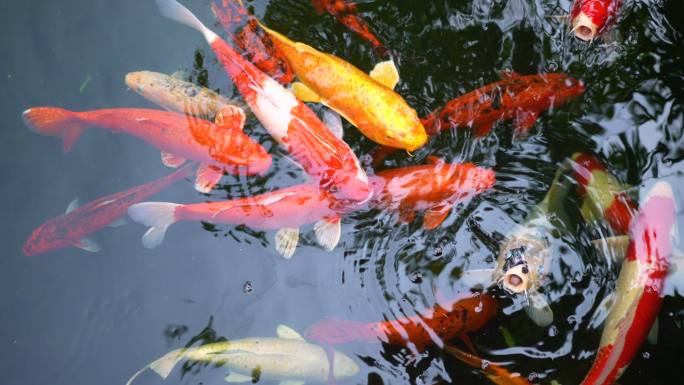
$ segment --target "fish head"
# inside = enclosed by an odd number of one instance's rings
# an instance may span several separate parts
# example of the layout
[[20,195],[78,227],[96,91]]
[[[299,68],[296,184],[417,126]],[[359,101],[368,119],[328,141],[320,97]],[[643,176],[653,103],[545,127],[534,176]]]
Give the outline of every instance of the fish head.
[[499,284],[508,292],[513,294],[524,293],[531,289],[539,286],[541,280],[544,276],[549,256],[549,247],[547,242],[535,237],[527,235],[511,237],[502,247],[499,256],[499,263],[497,275]]
[[385,127],[381,132],[377,132],[371,139],[380,144],[395,148],[403,149],[410,152],[416,151],[427,143],[428,137],[426,130],[413,109],[407,106],[400,106],[395,111],[387,111],[387,113],[381,113],[385,121]]
[[163,75],[158,73],[147,71],[137,71],[135,72],[131,72],[125,75],[125,82],[128,87],[138,93],[143,95],[157,88],[157,85],[163,81]]
[[355,376],[359,371],[359,367],[350,357],[345,354],[335,350],[334,365],[334,378],[343,378]]

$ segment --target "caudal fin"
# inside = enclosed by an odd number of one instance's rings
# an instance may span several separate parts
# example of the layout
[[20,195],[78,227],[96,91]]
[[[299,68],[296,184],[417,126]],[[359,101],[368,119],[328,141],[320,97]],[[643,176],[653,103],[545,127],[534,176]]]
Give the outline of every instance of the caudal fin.
[[159,375],[162,379],[166,379],[179,361],[184,358],[184,353],[187,349],[179,349],[168,353],[162,357],[158,359],[136,372],[128,381],[125,385],[131,385],[136,378],[143,372],[148,368],[152,370]]
[[149,227],[148,231],[143,235],[142,240],[143,244],[146,248],[153,249],[160,245],[164,238],[166,230],[175,222],[175,211],[179,204],[162,202],[145,202],[132,205],[128,210],[128,214],[134,221],[139,222]]
[[190,27],[202,33],[209,44],[211,44],[219,36],[207,28],[193,13],[180,3],[174,0],[156,0],[156,3],[161,14],[165,17]]
[[22,118],[27,127],[34,132],[44,135],[54,136],[62,138],[64,153],[69,152],[72,146],[84,131],[86,127],[82,121],[75,112],[59,108],[49,107],[36,107],[25,110],[22,115]]

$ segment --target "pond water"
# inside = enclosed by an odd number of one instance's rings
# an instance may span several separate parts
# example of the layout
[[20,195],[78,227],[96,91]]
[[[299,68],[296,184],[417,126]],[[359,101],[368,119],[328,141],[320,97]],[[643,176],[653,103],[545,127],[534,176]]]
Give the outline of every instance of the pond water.
[[[22,123],[21,112],[32,106],[56,106],[77,110],[122,107],[156,108],[124,85],[124,74],[142,69],[170,73],[181,70],[192,79],[230,96],[237,92],[201,35],[162,17],[153,1],[5,0],[0,4],[1,36],[0,84],[3,148],[0,154],[6,177],[2,192],[2,257],[0,264],[0,375],[6,384],[124,384],[134,372],[169,351],[197,341],[273,336],[280,323],[302,332],[329,315],[365,323],[414,315],[435,304],[436,293],[457,290],[461,271],[494,267],[500,242],[544,195],[562,161],[578,151],[597,154],[620,181],[642,191],[656,180],[668,181],[675,190],[678,226],[683,226],[684,110],[684,8],[679,1],[625,0],[616,27],[590,45],[573,38],[563,18],[572,5],[569,0],[358,1],[358,12],[393,55],[401,76],[397,90],[422,116],[462,94],[497,81],[504,69],[526,74],[561,71],[583,81],[587,90],[580,98],[542,113],[527,137],[514,137],[511,121],[499,122],[489,136],[475,139],[468,130],[446,131],[412,155],[397,152],[383,164],[389,168],[421,164],[432,154],[451,162],[472,162],[497,172],[494,188],[456,207],[440,227],[426,232],[420,219],[406,225],[393,214],[367,208],[344,217],[340,244],[330,253],[317,246],[310,226],[304,227],[294,258],[286,261],[273,248],[274,231],[186,222],[173,225],[160,248],[148,250],[139,242],[145,228],[136,222],[92,234],[103,250],[94,254],[70,247],[31,257],[22,255],[22,243],[41,222],[60,214],[76,196],[83,203],[169,174],[156,149],[131,136],[90,129],[66,155],[57,139],[34,134]],[[503,310],[471,337],[479,355],[540,383],[578,384],[593,362],[602,328],[589,327],[591,315],[616,278],[619,270],[591,251],[592,226],[579,226],[577,232],[563,238],[545,290],[556,318],[550,327],[538,328],[504,295],[497,297]],[[360,384],[442,383],[489,384],[485,375],[434,347],[419,354],[379,342],[343,344],[337,348],[356,360],[361,373],[339,383]],[[260,20],[289,37],[338,56],[367,71],[384,58],[330,15],[317,13],[309,0],[246,1]],[[222,200],[264,192],[306,181],[302,171],[291,163],[255,119],[250,118],[245,131],[274,155],[274,165],[264,177],[224,176],[220,187],[207,196],[194,191],[192,179],[183,180],[158,194],[152,200],[184,203]],[[619,382],[623,384],[669,384],[676,367],[684,362],[684,298],[667,296],[660,314],[658,344],[645,344]],[[179,366],[165,382],[148,372],[135,383],[221,384],[228,371],[212,366]],[[344,139],[362,160],[376,146],[346,123]],[[218,33],[208,0],[188,0],[183,2]]]

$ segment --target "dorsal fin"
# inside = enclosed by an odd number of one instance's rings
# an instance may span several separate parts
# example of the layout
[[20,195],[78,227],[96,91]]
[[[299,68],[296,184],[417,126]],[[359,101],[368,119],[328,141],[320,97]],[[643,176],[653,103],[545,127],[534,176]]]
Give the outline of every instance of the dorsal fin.
[[395,88],[400,79],[398,71],[393,61],[389,60],[383,62],[377,63],[373,70],[369,73],[370,77],[387,87],[391,89]]
[[291,328],[285,325],[281,324],[277,326],[276,333],[279,338],[286,339],[305,341],[303,337],[297,332]]
[[237,106],[231,105],[227,105],[220,109],[216,115],[214,123],[218,126],[233,129],[237,128],[241,130],[244,128],[246,117],[243,109]]

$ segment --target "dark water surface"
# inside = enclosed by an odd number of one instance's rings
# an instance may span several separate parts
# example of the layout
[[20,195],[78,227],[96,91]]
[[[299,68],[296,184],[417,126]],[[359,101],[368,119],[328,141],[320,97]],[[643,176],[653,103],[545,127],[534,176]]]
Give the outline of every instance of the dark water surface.
[[[586,82],[587,90],[583,98],[542,114],[529,137],[513,140],[511,122],[499,123],[491,136],[474,141],[467,132],[444,133],[410,158],[400,153],[386,164],[392,167],[423,163],[427,155],[437,155],[454,162],[471,161],[495,169],[498,183],[492,190],[457,208],[440,228],[426,233],[419,223],[399,224],[394,216],[366,210],[344,218],[341,244],[330,254],[316,246],[309,227],[304,228],[304,238],[292,260],[284,260],[273,250],[273,233],[223,226],[209,228],[190,222],[173,225],[159,249],[145,250],[139,240],[145,228],[138,224],[105,229],[92,236],[104,249],[95,255],[71,247],[35,257],[22,256],[21,246],[33,229],[46,219],[60,214],[75,196],[85,202],[168,174],[155,149],[134,138],[90,129],[65,156],[58,140],[29,132],[21,121],[21,112],[30,106],[49,105],[79,110],[119,107],[154,107],[126,88],[122,78],[129,71],[148,70],[170,73],[182,69],[229,95],[234,88],[199,34],[160,16],[153,1],[5,0],[0,5],[0,88],[3,150],[0,155],[6,176],[2,191],[0,286],[0,384],[124,384],[133,372],[171,349],[183,346],[193,338],[273,336],[278,323],[302,331],[329,314],[364,322],[411,315],[434,304],[433,288],[450,289],[461,270],[492,267],[501,240],[544,194],[560,162],[576,151],[594,152],[610,162],[611,170],[621,181],[636,186],[649,185],[656,178],[669,181],[676,191],[678,208],[684,207],[683,189],[684,8],[679,1],[624,1],[618,26],[608,40],[587,45],[572,38],[564,21],[550,16],[566,14],[570,1],[362,1],[358,8],[383,43],[393,51],[402,77],[398,90],[421,115],[466,92],[498,80],[499,70],[512,69],[520,73],[565,72]],[[590,252],[589,231],[566,240],[561,264],[556,264],[547,290],[557,319],[549,329],[533,327],[523,312],[502,313],[472,338],[481,354],[541,383],[578,384],[592,363],[601,331],[588,328],[589,317],[618,274]],[[379,344],[347,344],[340,349],[358,359],[362,372],[346,384],[441,383],[472,384],[489,383],[485,377],[435,348],[415,358],[406,350]],[[328,15],[318,16],[308,0],[248,1],[270,27],[370,71],[377,59],[368,45]],[[684,299],[667,296],[660,318],[659,344],[645,344],[620,384],[667,384],[684,362]],[[218,200],[288,186],[304,180],[296,168],[274,155],[275,166],[266,178],[224,177],[224,189],[214,191],[209,199]],[[223,384],[224,368],[205,367],[183,376],[178,368],[165,383]],[[194,191],[190,180],[181,182],[154,197],[157,201],[198,202],[208,199]],[[347,124],[345,138],[360,157],[375,146]],[[184,1],[208,25],[213,19],[206,0]],[[275,147],[261,127],[252,120],[247,130],[268,148]],[[139,385],[164,382],[150,373],[138,380]],[[507,347],[501,328],[511,331],[517,347]],[[684,223],[680,210],[677,217],[680,228]]]

